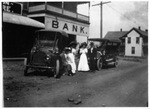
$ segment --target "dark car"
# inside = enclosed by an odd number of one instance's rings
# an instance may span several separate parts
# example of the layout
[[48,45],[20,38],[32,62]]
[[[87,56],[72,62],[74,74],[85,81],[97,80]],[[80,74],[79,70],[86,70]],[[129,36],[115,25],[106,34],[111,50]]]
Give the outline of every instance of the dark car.
[[35,38],[35,42],[31,50],[29,57],[27,59],[26,68],[25,66],[24,74],[26,77],[29,73],[29,69],[32,69],[38,71],[44,71],[42,70],[49,72],[50,76],[53,72],[54,77],[58,77],[59,73],[60,75],[61,65],[61,59],[60,55],[62,52],[67,43],[68,36],[64,31],[60,31],[50,30],[43,29],[41,30],[36,31]]
[[118,57],[118,52],[120,44],[120,42],[118,41],[106,39],[98,38],[91,38],[87,40],[94,42],[97,42],[101,45],[96,48],[97,50],[97,57],[95,63],[96,61],[96,66],[98,70],[101,70],[103,66],[114,65],[112,66],[117,67],[118,65],[118,60],[117,55]]

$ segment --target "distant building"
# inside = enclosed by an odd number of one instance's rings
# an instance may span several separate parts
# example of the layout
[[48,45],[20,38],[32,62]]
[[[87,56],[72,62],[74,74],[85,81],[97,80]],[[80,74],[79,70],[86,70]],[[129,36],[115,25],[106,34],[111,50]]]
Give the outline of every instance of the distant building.
[[140,26],[137,30],[137,28],[133,28],[129,31],[122,31],[122,29],[119,31],[115,31],[109,32],[105,35],[104,39],[107,39],[120,42],[121,43],[119,51],[120,53],[120,55],[126,56],[130,56],[139,57],[146,56],[148,53],[148,30],[147,30],[144,31],[140,29]]
[[140,57],[144,56],[148,54],[148,30],[143,31],[143,30],[140,29],[140,26],[137,30],[137,28],[132,28],[129,32],[125,34],[126,35],[121,38],[124,39],[125,39],[125,56],[131,56]]

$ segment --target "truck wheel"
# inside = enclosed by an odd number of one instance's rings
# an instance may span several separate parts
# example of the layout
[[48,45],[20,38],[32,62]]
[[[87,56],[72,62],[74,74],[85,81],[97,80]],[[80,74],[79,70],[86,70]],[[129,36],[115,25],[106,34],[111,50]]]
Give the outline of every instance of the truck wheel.
[[28,69],[30,68],[26,67],[25,66],[24,72],[24,76],[28,76]]
[[60,62],[57,58],[56,62],[54,74],[54,77],[57,78],[59,77],[60,69]]
[[97,69],[100,70],[102,69],[102,63],[101,59],[98,59],[97,62]]

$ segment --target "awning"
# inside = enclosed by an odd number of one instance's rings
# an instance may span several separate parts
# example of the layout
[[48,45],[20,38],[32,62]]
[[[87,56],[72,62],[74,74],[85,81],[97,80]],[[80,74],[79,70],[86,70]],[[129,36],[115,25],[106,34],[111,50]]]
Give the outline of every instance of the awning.
[[33,19],[23,16],[15,14],[7,13],[8,12],[3,12],[3,22],[8,23],[22,25],[28,26],[41,28],[45,28],[45,25],[42,23]]

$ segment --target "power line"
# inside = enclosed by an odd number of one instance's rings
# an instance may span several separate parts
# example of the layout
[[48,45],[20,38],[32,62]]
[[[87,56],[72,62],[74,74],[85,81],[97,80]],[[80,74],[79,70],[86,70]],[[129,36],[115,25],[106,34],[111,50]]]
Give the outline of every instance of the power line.
[[[138,27],[140,25],[141,26],[141,25],[137,23],[137,22],[132,20],[128,17],[121,13],[111,6],[107,4],[107,6],[108,6],[115,11],[128,20],[133,23],[137,25]],[[146,27],[144,27],[142,26],[144,28]]]

